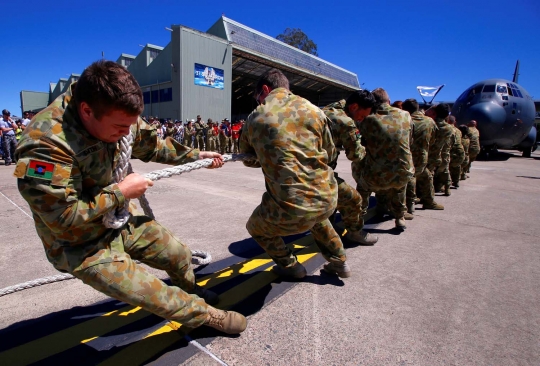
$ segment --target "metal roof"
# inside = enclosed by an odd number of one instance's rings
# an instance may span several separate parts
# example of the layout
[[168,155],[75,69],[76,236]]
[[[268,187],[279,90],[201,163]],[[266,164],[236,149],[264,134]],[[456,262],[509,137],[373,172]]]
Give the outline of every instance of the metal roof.
[[[236,54],[241,53],[243,57],[255,56],[259,62],[263,62],[269,65],[276,64],[289,69],[295,72],[314,79],[320,79],[336,86],[343,87],[350,90],[360,89],[357,75],[313,55],[307,53],[230,19],[223,16],[217,23],[222,23],[220,31],[216,31],[216,35],[221,36],[225,35],[227,40],[232,42]],[[216,29],[214,25],[209,32]]]

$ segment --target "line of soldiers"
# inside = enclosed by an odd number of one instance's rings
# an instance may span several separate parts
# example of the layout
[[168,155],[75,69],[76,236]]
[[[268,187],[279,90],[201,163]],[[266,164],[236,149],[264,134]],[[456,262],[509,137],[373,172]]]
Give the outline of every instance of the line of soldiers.
[[[247,319],[237,312],[220,310],[218,294],[197,285],[191,262],[191,250],[169,230],[128,203],[129,220],[124,226],[114,229],[103,226],[103,216],[112,210],[125,209],[129,199],[140,198],[154,183],[140,174],[130,173],[121,181],[113,180],[115,165],[122,153],[119,141],[126,135],[133,134],[132,155],[142,161],[177,165],[202,159],[212,159],[211,169],[223,167],[223,157],[216,152],[202,151],[183,145],[170,136],[162,139],[157,136],[156,127],[139,117],[144,109],[142,90],[131,73],[116,62],[100,60],[86,68],[79,79],[43,111],[36,115],[23,134],[16,152],[16,177],[20,194],[28,203],[48,259],[57,270],[70,273],[96,290],[191,329],[204,325],[231,334],[242,333],[247,327]],[[238,151],[254,157],[243,162],[246,166],[261,169],[265,179],[265,188],[260,205],[255,208],[246,225],[247,231],[277,264],[271,269],[279,276],[301,279],[308,273],[281,236],[310,232],[326,261],[322,270],[343,278],[350,277],[352,273],[342,241],[329,220],[336,210],[340,211],[347,230],[346,239],[372,245],[378,239],[363,230],[370,194],[376,193],[379,208],[394,214],[397,229],[405,229],[406,189],[417,178],[416,192],[426,208],[443,209],[434,200],[434,174],[437,184],[449,185],[450,166],[463,166],[463,161],[452,163],[453,146],[457,145],[454,131],[446,121],[449,110],[447,105],[441,104],[422,115],[415,100],[404,101],[404,110],[391,107],[388,95],[383,89],[355,91],[348,98],[321,109],[290,91],[288,79],[278,69],[270,69],[258,80],[254,93],[258,106],[248,117],[239,138]],[[350,186],[334,172],[339,152],[342,148],[351,162],[356,189]],[[173,285],[165,283],[144,268],[136,260],[167,272]],[[474,159],[469,143],[470,164]],[[428,116],[433,111],[435,121]]]
[[[238,140],[241,129],[244,123],[244,120],[235,121],[231,124],[228,118],[223,119],[220,124],[209,118],[206,125],[199,114],[196,121],[187,123],[184,127],[181,141],[184,145],[204,151],[214,151],[222,154],[229,153],[238,153]],[[174,132],[170,135],[174,138]]]

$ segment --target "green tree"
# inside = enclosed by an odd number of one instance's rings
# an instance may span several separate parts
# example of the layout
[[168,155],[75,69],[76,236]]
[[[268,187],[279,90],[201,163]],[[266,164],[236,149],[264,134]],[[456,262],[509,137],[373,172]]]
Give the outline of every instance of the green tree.
[[287,28],[283,33],[278,35],[276,38],[281,41],[287,44],[313,55],[318,56],[317,49],[317,45],[311,40],[307,36],[301,29],[297,28]]

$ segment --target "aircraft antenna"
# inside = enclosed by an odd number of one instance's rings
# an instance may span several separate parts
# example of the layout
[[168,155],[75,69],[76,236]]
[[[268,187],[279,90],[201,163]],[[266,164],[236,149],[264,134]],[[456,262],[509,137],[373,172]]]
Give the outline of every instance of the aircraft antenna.
[[519,67],[520,63],[519,58],[516,63],[515,71],[514,73],[513,80],[511,80],[515,83],[518,83],[519,71]]

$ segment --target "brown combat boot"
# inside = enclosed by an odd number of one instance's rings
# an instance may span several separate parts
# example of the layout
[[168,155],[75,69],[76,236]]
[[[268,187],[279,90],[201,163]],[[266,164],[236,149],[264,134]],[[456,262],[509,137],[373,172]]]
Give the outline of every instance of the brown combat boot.
[[428,209],[435,210],[444,210],[444,206],[433,201],[431,204],[427,204],[425,203],[423,204],[423,208],[424,210]]
[[349,231],[348,229],[346,235],[345,233],[345,238],[350,241],[357,242],[364,245],[373,245],[378,241],[378,237],[367,232],[363,230],[353,231]]
[[402,231],[406,229],[405,219],[404,217],[400,217],[395,219],[395,228]]
[[407,220],[412,220],[414,219],[414,215],[408,212],[407,211],[404,215],[404,219]]
[[339,263],[333,262],[329,262],[324,265],[323,268],[324,271],[330,274],[334,274],[341,278],[347,278],[351,276],[351,271],[349,267],[346,262]]
[[209,305],[207,309],[208,313],[207,318],[203,324],[228,334],[238,334],[242,332],[246,329],[247,325],[247,321],[245,317],[241,314],[233,311],[226,311],[215,308]]
[[279,265],[273,266],[272,271],[276,274],[281,277],[287,277],[296,279],[300,279],[304,278],[307,274],[307,272],[305,268],[301,263],[297,262],[295,264],[289,267],[283,267]]
[[451,195],[450,188],[449,186],[445,186],[444,191],[444,196],[449,196]]

